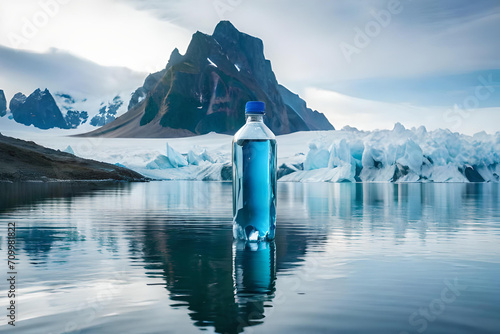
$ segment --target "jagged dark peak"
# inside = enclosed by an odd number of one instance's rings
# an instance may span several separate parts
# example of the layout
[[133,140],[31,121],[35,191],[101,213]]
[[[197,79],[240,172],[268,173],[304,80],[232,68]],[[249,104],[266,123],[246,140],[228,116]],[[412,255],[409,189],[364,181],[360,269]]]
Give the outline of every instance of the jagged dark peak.
[[166,68],[167,69],[181,62],[183,58],[178,49],[179,48],[175,48],[172,52],[168,61]]
[[13,100],[21,101],[25,101],[27,97],[27,96],[20,92],[16,93],[13,97]]
[[53,97],[47,88],[44,90],[43,91],[39,88],[35,90],[30,96],[34,96],[32,97],[35,98],[40,99],[46,96],[48,96]]
[[128,105],[128,110],[133,108],[143,101],[147,94],[149,92],[154,89],[158,82],[162,79],[166,72],[167,72],[168,68],[172,66],[169,61],[166,68],[158,72],[152,73],[147,76],[142,87],[140,87],[133,93],[130,101]]
[[219,44],[228,60],[233,64],[237,65],[242,71],[243,75],[247,74],[254,77],[264,89],[268,89],[270,85],[273,86],[277,83],[274,74],[272,70],[270,61],[265,59],[264,52],[264,48],[262,40],[258,38],[239,31],[228,21],[221,21],[216,27],[212,36],[215,41]]
[[243,33],[236,29],[233,24],[229,21],[220,21],[215,28],[212,37],[218,41],[223,41],[227,40],[238,41],[240,37]]
[[221,47],[213,37],[198,31],[193,35],[184,57],[184,59],[195,60],[199,60],[200,58],[204,58],[208,55],[216,53],[221,53]]
[[230,21],[226,20],[221,20],[216,26],[213,34],[214,36],[220,34],[228,36],[241,34],[241,33]]
[[258,54],[263,54],[263,44],[262,40],[256,37],[241,32],[229,21],[220,21],[214,30],[212,37],[220,44],[223,49],[233,49],[237,47],[246,53],[250,52]]
[[16,110],[16,109],[26,101],[27,97],[27,96],[20,92],[17,92],[11,100],[9,104],[9,109],[12,111]]
[[14,120],[19,123],[27,125],[33,125],[41,129],[48,129],[56,127],[64,129],[69,128],[62,114],[53,97],[47,89],[43,90],[37,89],[26,98],[23,94],[16,94],[10,104]]

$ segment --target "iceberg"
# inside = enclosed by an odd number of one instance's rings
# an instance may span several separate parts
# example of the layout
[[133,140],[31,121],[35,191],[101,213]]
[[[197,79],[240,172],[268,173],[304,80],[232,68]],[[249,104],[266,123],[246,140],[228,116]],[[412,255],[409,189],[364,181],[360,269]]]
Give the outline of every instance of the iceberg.
[[309,144],[309,151],[304,162],[304,170],[312,170],[327,167],[329,161],[330,155],[329,151],[316,144],[313,142]]
[[[424,161],[423,152],[419,145],[417,144],[410,138],[405,143],[402,147],[404,147],[404,155],[396,159],[395,161],[403,166],[407,166],[411,171],[418,175],[420,175],[422,167]],[[398,152],[398,149],[395,150]]]
[[[500,182],[500,132],[489,134],[482,132],[470,136],[441,129],[429,131],[423,127],[408,129],[397,123],[392,130],[361,131],[347,126],[341,130],[297,132],[276,137],[278,144],[278,179],[282,181],[303,182]],[[24,133],[26,140],[32,140],[44,146],[68,152],[74,148],[75,155],[127,167],[153,179],[172,180],[203,180],[222,181],[231,179],[231,136],[212,133],[196,137],[182,138],[169,138],[167,143],[163,138],[134,140],[114,138],[108,139],[104,138],[92,139],[66,136],[64,142],[58,137],[51,137],[33,132],[20,132],[11,129],[11,136],[18,137]]]
[[155,157],[154,160],[150,161],[146,166],[147,169],[161,169],[178,168],[188,166],[188,162],[187,158],[175,150],[167,143],[166,146],[166,150],[167,154],[165,155],[160,154]]
[[[326,136],[309,143],[309,149],[303,162],[304,169],[295,171],[288,169],[279,180],[284,181],[313,182],[473,182],[498,182],[500,177],[500,132],[492,135],[482,132],[473,136],[469,136],[440,129],[428,132],[425,127],[407,129],[398,122],[392,130],[361,131],[348,127],[338,131],[333,131],[331,136]],[[325,163],[327,152],[329,153],[328,164]],[[325,148],[330,141],[329,150]],[[291,165],[285,162],[284,167]]]
[[75,155],[74,151],[70,145],[69,144],[63,152],[69,153],[70,154]]
[[175,168],[184,167],[188,165],[187,159],[182,155],[176,151],[167,143],[166,146],[167,152],[167,156],[166,156],[173,168]]
[[149,162],[146,166],[147,169],[161,169],[176,168],[171,162],[169,158],[167,156],[163,155],[158,155],[153,161]]
[[188,152],[187,157],[187,161],[189,165],[199,165],[204,161],[211,162],[209,163],[213,163],[218,160],[212,156],[212,155],[208,153],[206,149],[203,149],[197,145],[196,145]]

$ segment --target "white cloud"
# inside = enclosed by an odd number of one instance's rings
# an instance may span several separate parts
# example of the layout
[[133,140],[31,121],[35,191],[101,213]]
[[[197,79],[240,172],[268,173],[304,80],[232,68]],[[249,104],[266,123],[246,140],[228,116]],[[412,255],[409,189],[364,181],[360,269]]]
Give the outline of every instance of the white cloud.
[[65,52],[54,50],[43,54],[7,48],[0,46],[0,89],[4,90],[8,101],[16,92],[21,92],[27,95],[39,88],[47,88],[52,92],[60,91],[73,94],[80,94],[84,97],[94,96],[96,97],[125,92],[130,93],[143,83],[146,73],[132,72],[129,68],[117,67],[107,67],[98,65],[85,59],[79,58]]
[[361,99],[345,95],[332,91],[309,87],[304,90],[303,98],[307,101],[309,107],[323,113],[338,130],[347,125],[355,127],[361,130],[392,129],[396,122],[401,122],[406,128],[417,127],[423,125],[429,130],[440,128],[448,128],[453,131],[468,134],[472,134],[482,131],[493,133],[500,131],[500,108],[483,108],[471,110],[462,110],[458,112],[451,106],[447,108],[437,107],[431,108],[419,107],[406,104],[397,104]]
[[[444,1],[437,3],[431,0],[409,1],[401,0],[402,12],[391,16],[390,23],[371,39],[369,45],[354,56],[351,63],[347,62],[339,46],[342,42],[353,43],[356,26],[364,30],[367,23],[376,21],[372,13],[387,10],[389,1],[383,0],[362,0],[354,2],[341,1],[269,1],[265,0],[211,1],[196,0],[176,1],[164,1],[122,0],[166,20],[176,22],[192,31],[199,30],[211,34],[219,19],[229,19],[239,30],[263,39],[266,57],[271,60],[278,79],[285,85],[297,90],[305,88],[304,82],[317,86],[347,80],[386,77],[400,78],[481,70],[500,67],[500,60],[497,56],[500,51],[500,46],[495,40],[494,32],[500,28],[500,7],[494,2],[473,4],[465,0]],[[224,15],[218,16],[214,3],[226,4]]]
[[[432,1],[401,1],[403,12],[391,16],[390,24],[371,40],[368,46],[353,56],[351,64],[346,61],[339,46],[342,42],[353,43],[356,27],[364,29],[367,23],[375,20],[371,11],[387,10],[388,1],[328,2],[222,0],[213,1],[195,0],[178,1],[170,0],[96,0],[74,1],[60,7],[59,13],[52,18],[24,48],[36,51],[45,51],[51,47],[66,50],[104,65],[126,66],[135,70],[151,72],[164,66],[171,51],[177,46],[183,53],[196,29],[210,34],[219,20],[228,18],[238,29],[263,39],[267,58],[271,60],[277,76],[282,83],[294,89],[303,89],[305,82],[316,85],[346,80],[383,77],[405,77],[425,74],[452,73],[500,67],[499,46],[495,41],[494,31],[498,31],[500,10],[491,3],[472,5],[466,1],[436,3]],[[53,2],[62,0],[9,1],[0,12],[0,29],[4,34],[0,35],[0,44],[10,46],[8,33],[19,33],[23,25],[23,18],[31,19],[41,9],[38,1]]]
[[[51,48],[64,50],[106,66],[124,66],[141,72],[152,72],[162,69],[165,65],[172,50],[177,46],[181,51],[185,49],[192,33],[183,28],[159,19],[144,11],[138,11],[128,5],[112,0],[99,0],[71,1],[66,4],[59,4],[58,0],[30,0],[21,2],[9,2],[8,9],[0,11],[0,30],[5,33],[0,35],[0,43],[6,46],[40,52],[45,52]],[[39,3],[52,3],[48,11]],[[21,38],[24,43],[17,43],[17,37]]]

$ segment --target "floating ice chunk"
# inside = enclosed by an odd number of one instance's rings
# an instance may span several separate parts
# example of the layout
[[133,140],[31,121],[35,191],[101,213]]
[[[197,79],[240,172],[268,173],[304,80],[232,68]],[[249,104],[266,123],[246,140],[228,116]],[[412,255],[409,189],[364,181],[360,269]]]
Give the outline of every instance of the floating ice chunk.
[[421,177],[412,171],[408,173],[408,174],[401,177],[396,180],[395,181],[399,183],[410,182],[417,182],[419,181]]
[[421,138],[425,136],[426,134],[427,136],[427,131],[426,127],[422,125],[423,126],[418,127],[418,128],[415,132],[416,136]]
[[422,150],[419,145],[415,143],[412,139],[408,139],[405,144],[405,151],[403,157],[397,159],[397,162],[404,166],[409,167],[415,174],[420,175],[423,162],[423,154]]
[[473,135],[473,139],[477,140],[481,140],[484,141],[489,139],[489,135],[484,131],[480,131],[482,132],[478,132]]
[[[200,148],[198,145],[196,145],[188,152],[187,159],[188,164],[193,165],[199,165],[201,162],[206,161],[212,163],[213,163],[218,160],[218,159],[214,157],[205,149]],[[224,161],[219,161],[222,162]]]
[[63,152],[65,152],[70,154],[75,155],[75,154],[71,146],[69,144]]
[[186,158],[182,155],[176,151],[167,143],[166,145],[167,151],[167,155],[166,157],[168,158],[169,162],[173,167],[174,168],[183,167],[188,165],[188,162]]
[[322,168],[313,170],[301,171],[297,171],[283,176],[278,180],[282,181],[303,182],[355,182],[355,168],[350,164],[346,164],[340,167],[330,168]]
[[197,180],[208,181],[222,181],[222,170],[225,164],[221,163],[215,163],[213,164],[209,163],[205,163],[201,168],[196,174],[194,178]]
[[182,155],[176,151],[167,143],[166,145],[167,151],[167,155],[157,155],[154,160],[147,163],[146,168],[149,169],[163,169],[176,168],[188,166],[187,159]]
[[449,164],[444,166],[435,166],[430,176],[430,180],[437,182],[468,182],[468,179],[459,171],[457,165]]
[[320,146],[319,148],[315,143],[309,143],[309,151],[304,162],[304,170],[311,170],[328,167],[328,163],[330,158],[330,152]]
[[363,168],[380,168],[387,165],[386,162],[386,156],[384,150],[372,147],[369,143],[365,143],[365,145],[362,157],[362,164]]
[[432,148],[428,155],[429,158],[431,162],[432,163],[436,166],[442,166],[446,165],[450,161],[450,157],[448,151],[445,147],[434,147],[436,148]]
[[202,160],[199,155],[194,152],[193,150],[189,150],[187,157],[188,164],[191,165],[199,165]]
[[387,165],[391,165],[394,164],[400,159],[404,157],[406,149],[406,145],[405,144],[401,145],[397,144],[391,144],[393,143],[389,144],[385,150],[386,154],[386,161]]
[[225,162],[223,161],[224,159],[222,158],[214,157],[205,149],[203,149],[200,155],[200,158],[204,161],[211,162],[209,163],[220,162]]
[[332,170],[332,176],[329,181],[330,182],[355,182],[356,170],[355,164],[345,164],[345,165],[337,167]]
[[350,150],[351,154],[352,157],[360,162],[361,162],[363,153],[364,151],[364,144],[362,140],[356,139],[354,139],[349,141]]
[[351,158],[352,160],[351,154],[350,147],[346,140],[342,139],[338,144],[332,144],[330,151],[330,155],[328,163],[328,168],[332,168],[346,164],[351,164]]
[[363,167],[359,176],[360,179],[364,182],[390,182],[394,181],[394,177],[396,170],[396,165],[391,165],[386,167],[380,168],[369,167],[367,168]]
[[403,134],[406,130],[406,129],[401,123],[397,122],[397,124],[396,122],[392,131],[395,133],[399,134]]
[[340,130],[344,131],[359,132],[359,131],[356,127],[352,127],[348,125],[346,125]]
[[167,156],[163,155],[158,155],[153,161],[149,162],[146,166],[147,169],[161,169],[176,168],[171,162],[169,158]]

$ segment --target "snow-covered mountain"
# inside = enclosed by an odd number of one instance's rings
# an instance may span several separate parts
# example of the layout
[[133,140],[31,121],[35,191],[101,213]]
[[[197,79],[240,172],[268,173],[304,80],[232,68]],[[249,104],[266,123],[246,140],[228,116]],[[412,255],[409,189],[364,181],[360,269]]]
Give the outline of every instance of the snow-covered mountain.
[[[102,126],[113,121],[120,115],[126,112],[121,95],[107,98],[103,96],[97,99],[81,98],[74,97],[76,94],[70,95],[69,93],[57,92],[53,95],[48,89],[37,89],[28,96],[20,92],[15,94],[12,98],[9,104],[9,108],[0,113],[0,118],[7,115],[6,119],[28,126],[32,125],[36,128],[46,130],[54,128],[65,129],[69,130],[78,128],[80,132]],[[9,121],[2,121],[3,127],[9,128]]]
[[[52,50],[46,53],[37,53],[12,49],[0,45],[0,87],[5,93],[6,106],[14,99],[14,105],[22,100],[22,95],[28,96],[38,89],[42,91],[48,90],[55,101],[63,117],[67,122],[67,133],[91,131],[97,127],[90,125],[91,120],[98,115],[99,120],[94,123],[103,124],[102,119],[110,121],[126,112],[126,107],[124,102],[129,100],[132,92],[143,80],[146,74],[134,72],[126,68],[102,66],[92,62],[58,50]],[[4,115],[0,120],[2,128],[17,128],[12,114],[8,112],[6,116],[0,111],[0,116]],[[116,100],[122,101],[119,107],[115,108]],[[85,118],[85,112],[87,116],[87,121],[83,122]],[[106,110],[102,110],[104,106]]]
[[[95,128],[102,126],[115,120],[120,115],[126,112],[126,109],[124,105],[123,97],[119,95],[112,97],[110,96],[95,100],[90,100],[86,98],[78,98],[66,93],[57,92],[54,97],[61,111],[66,114],[66,118],[69,128],[76,128],[81,124],[89,125]],[[92,114],[89,117],[89,112],[86,110],[93,110]]]

